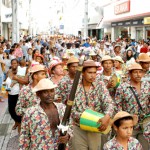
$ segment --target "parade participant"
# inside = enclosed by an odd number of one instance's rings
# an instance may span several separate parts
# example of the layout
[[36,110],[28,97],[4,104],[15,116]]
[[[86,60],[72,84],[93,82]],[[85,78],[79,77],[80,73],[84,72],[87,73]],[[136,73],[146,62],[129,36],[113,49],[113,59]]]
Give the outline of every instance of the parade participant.
[[39,64],[44,65],[44,59],[43,55],[39,54],[35,54],[34,59],[36,62],[39,62]]
[[115,44],[114,51],[114,55],[117,56],[121,56],[121,46],[117,44],[116,46]]
[[50,79],[53,83],[57,85],[61,79],[62,79],[64,75],[63,71],[62,62],[58,60],[53,60],[51,61],[49,67],[50,65],[49,69],[50,77],[51,75]]
[[92,58],[90,59],[94,61],[97,62],[97,54],[93,51],[95,50],[91,50],[89,54],[89,56]]
[[100,49],[98,50],[98,54],[101,58],[107,54],[107,53],[104,48],[104,43],[101,43],[100,45]]
[[17,115],[22,116],[26,113],[25,112],[29,107],[34,106],[34,105],[39,103],[39,98],[34,94],[32,90],[37,84],[41,79],[46,78],[46,71],[44,66],[43,65],[39,65],[37,64],[35,65],[30,67],[29,72],[31,76],[32,80],[32,83],[30,83],[26,86],[22,86],[24,87],[20,90],[19,96],[15,110],[16,110]]
[[[19,63],[17,59],[12,59],[11,62],[11,69],[9,69],[8,74],[8,76],[6,80],[6,85],[10,85],[11,89],[12,90],[8,91],[8,109],[11,116],[15,122],[15,126],[14,124],[13,129],[16,129],[18,125],[19,127],[21,122],[21,117],[16,114],[15,109],[18,99],[19,91],[20,91],[19,84],[19,83],[22,84],[26,84],[28,83],[28,79],[26,77],[22,78],[17,76],[16,73],[17,75],[17,70]],[[13,80],[17,81],[14,85],[12,82]]]
[[129,47],[126,52],[126,56],[125,60],[126,64],[127,67],[131,64],[135,62],[135,61],[132,49],[133,48]]
[[149,94],[150,90],[150,82],[142,81],[141,80],[141,79],[143,75],[143,70],[141,66],[139,64],[135,63],[131,65],[130,66],[128,69],[129,71],[130,81],[121,83],[119,87],[117,88],[115,98],[116,107],[115,108],[116,112],[121,111],[126,111],[134,115],[137,115],[139,120],[137,125],[135,127],[133,132],[133,136],[139,140],[144,150],[148,150],[148,144],[146,140],[145,140],[143,136],[143,132],[140,125],[142,124],[145,116],[149,114],[150,110],[150,106],[149,102],[150,96]]
[[114,99],[115,93],[115,88],[113,88],[113,84],[111,78],[114,73],[113,67],[113,63],[114,61],[109,55],[105,55],[102,59],[101,64],[103,68],[103,70],[102,74],[98,75],[97,78],[98,81],[102,81],[104,82],[106,86],[109,91],[110,94],[113,99]]
[[82,46],[87,48],[91,46],[89,43],[90,43],[90,38],[87,38],[86,41]]
[[68,101],[69,96],[72,86],[75,75],[79,60],[75,57],[70,57],[70,58],[67,63],[68,73],[68,74],[61,79],[59,83],[57,88],[56,89],[56,95],[58,95],[61,99],[62,103],[66,104],[67,99]]
[[114,129],[116,133],[116,135],[113,139],[109,141],[104,145],[103,150],[143,150],[142,146],[141,145],[138,140],[132,137],[133,128],[137,123],[137,117],[135,116],[133,116],[128,113],[124,111],[120,111],[122,112],[118,112],[114,117],[112,123]]
[[16,48],[14,50],[14,55],[18,60],[19,61],[22,59],[23,55],[23,54],[20,44],[16,44]]
[[124,62],[120,56],[115,56],[117,57],[113,58],[114,62],[114,68],[116,73],[120,75],[124,75],[125,71],[126,73],[126,69],[124,63]]
[[113,115],[114,105],[112,100],[107,89],[102,81],[96,82],[96,77],[97,67],[94,61],[92,60],[86,60],[83,65],[82,76],[82,80],[79,81],[79,85],[78,85],[76,93],[72,112],[72,117],[74,122],[73,131],[73,140],[72,138],[73,145],[73,149],[76,150],[86,150],[90,149],[91,150],[95,150],[100,149],[102,143],[101,142],[101,133],[91,132],[80,129],[79,124],[81,115],[86,109],[90,109],[104,114],[106,115],[97,122],[101,122],[101,126],[99,128],[100,132],[106,130],[110,120],[110,116],[112,116]]
[[56,87],[56,85],[52,83],[49,79],[41,79],[37,85],[33,88],[33,90],[37,95],[40,99],[40,104],[38,104],[32,107],[28,108],[23,118],[21,128],[21,132],[19,142],[19,150],[38,149],[52,150],[56,150],[58,147],[58,143],[67,143],[69,136],[67,133],[66,136],[59,136],[59,130],[57,129],[57,125],[59,125],[63,117],[65,109],[65,105],[61,103],[54,103],[54,97],[55,93],[54,90]]
[[144,81],[150,81],[150,56],[149,58],[148,54],[144,53],[140,53],[136,61],[139,62],[143,69],[144,77],[143,75],[142,81],[146,80]]

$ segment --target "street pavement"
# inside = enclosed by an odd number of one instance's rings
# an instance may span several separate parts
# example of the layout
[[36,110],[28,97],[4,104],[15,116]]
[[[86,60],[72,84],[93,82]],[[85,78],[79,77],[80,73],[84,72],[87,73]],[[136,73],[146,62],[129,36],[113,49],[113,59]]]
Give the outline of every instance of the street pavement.
[[18,148],[18,137],[19,139],[17,128],[16,130],[12,130],[13,124],[14,126],[14,122],[11,118],[8,111],[8,102],[7,98],[3,100],[5,101],[4,102],[0,102],[0,150],[17,150]]

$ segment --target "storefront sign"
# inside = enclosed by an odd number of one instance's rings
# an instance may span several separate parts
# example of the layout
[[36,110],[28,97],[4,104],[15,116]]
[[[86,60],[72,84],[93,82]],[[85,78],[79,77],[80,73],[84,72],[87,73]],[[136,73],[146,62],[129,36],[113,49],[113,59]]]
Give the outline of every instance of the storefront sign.
[[138,19],[140,20],[131,20],[120,22],[112,22],[111,25],[112,27],[119,26],[126,26],[124,27],[130,26],[143,25],[143,19]]
[[150,24],[150,17],[145,17],[144,20],[144,24]]
[[126,1],[126,2],[116,5],[114,8],[115,15],[122,14],[123,13],[130,12],[130,0]]

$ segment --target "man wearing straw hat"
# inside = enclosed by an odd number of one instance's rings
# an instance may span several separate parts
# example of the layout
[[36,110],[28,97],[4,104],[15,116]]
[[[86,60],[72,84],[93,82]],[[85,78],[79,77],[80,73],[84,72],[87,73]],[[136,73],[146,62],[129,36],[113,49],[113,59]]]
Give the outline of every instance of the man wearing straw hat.
[[142,81],[150,81],[150,56],[149,58],[148,54],[144,53],[140,53],[137,59],[137,60],[140,64],[142,66],[144,75],[142,79]]
[[97,75],[97,79],[98,81],[102,81],[104,82],[106,86],[109,91],[110,94],[113,99],[114,99],[115,93],[115,89],[113,88],[113,84],[111,80],[111,78],[115,72],[114,72],[113,68],[113,64],[114,60],[108,55],[106,55],[102,57],[101,63],[103,67],[103,70],[102,75],[101,73],[98,77]]
[[144,150],[149,150],[148,146],[148,142],[144,139],[143,134],[143,126],[145,118],[146,117],[149,115],[150,111],[150,101],[149,103],[150,97],[150,82],[142,81],[141,80],[141,79],[143,75],[143,70],[140,64],[135,63],[131,65],[130,66],[128,69],[129,71],[130,81],[122,83],[121,83],[119,87],[117,88],[115,98],[116,107],[115,108],[116,112],[121,111],[126,111],[134,115],[137,115],[139,120],[137,125],[135,127],[133,132],[133,136],[139,140]]
[[70,57],[67,63],[68,73],[67,75],[62,78],[58,84],[58,87],[56,89],[56,95],[61,98],[62,103],[64,103],[65,104],[69,97],[69,96],[73,82],[75,76],[76,70],[76,69],[78,65],[79,60],[75,57],[73,56],[74,57]]
[[99,81],[100,82],[96,82],[96,77],[97,67],[94,61],[93,60],[89,60],[84,62],[82,74],[82,80],[80,80],[79,85],[78,85],[74,102],[72,113],[72,117],[74,122],[73,133],[74,135],[72,141],[74,150],[89,150],[87,149],[94,150],[100,150],[101,144],[101,133],[97,133],[89,131],[82,130],[80,127],[80,122],[81,116],[84,111],[88,109],[103,113],[104,117],[100,119],[97,123],[100,122],[102,126],[98,127],[99,132],[100,131],[104,131],[106,130],[108,125],[109,125],[110,117],[111,116],[113,115],[114,105],[108,91],[103,82]]
[[26,113],[25,112],[27,109],[28,108],[35,105],[36,104],[40,102],[38,97],[32,92],[32,88],[34,88],[41,79],[46,78],[46,73],[45,66],[38,64],[35,65],[31,67],[30,66],[29,72],[31,76],[32,80],[32,83],[30,83],[26,86],[23,86],[21,90],[20,91],[19,96],[15,110],[16,110],[17,115],[22,116]]
[[64,137],[59,136],[59,131],[57,127],[62,119],[64,114],[65,109],[65,105],[61,103],[54,103],[54,97],[55,93],[54,90],[56,87],[56,85],[52,83],[49,79],[41,79],[38,83],[33,89],[33,92],[36,92],[37,95],[40,99],[40,104],[38,104],[32,107],[28,108],[23,118],[22,123],[20,136],[19,143],[19,148],[20,150],[25,149],[37,149],[54,150],[58,148],[58,143],[67,143],[68,139],[69,139],[69,135],[63,136]]

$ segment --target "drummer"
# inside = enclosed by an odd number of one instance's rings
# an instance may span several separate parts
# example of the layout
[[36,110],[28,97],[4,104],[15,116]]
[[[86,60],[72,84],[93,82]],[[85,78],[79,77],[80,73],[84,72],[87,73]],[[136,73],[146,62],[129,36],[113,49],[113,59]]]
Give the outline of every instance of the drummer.
[[101,73],[98,77],[97,75],[97,79],[98,81],[102,81],[104,82],[106,86],[109,91],[110,95],[111,95],[112,99],[114,99],[115,93],[115,88],[113,86],[113,82],[112,84],[111,78],[115,72],[114,73],[113,66],[114,60],[108,55],[106,55],[102,57],[101,66],[102,64],[103,70],[102,75]]
[[76,150],[89,150],[87,149],[95,150],[100,149],[102,143],[101,142],[101,133],[98,133],[81,130],[79,126],[80,118],[81,114],[87,109],[91,109],[102,113],[106,115],[98,121],[102,122],[101,123],[101,125],[99,128],[100,131],[103,131],[107,129],[110,119],[113,113],[114,105],[114,104],[111,98],[107,89],[102,81],[96,82],[96,77],[97,67],[94,61],[92,60],[88,60],[84,62],[82,74],[82,80],[79,81],[79,85],[78,85],[75,98],[72,112],[72,116],[74,123],[73,131],[74,137],[72,143],[73,141],[73,149]]
[[142,81],[141,80],[141,79],[143,75],[143,70],[141,66],[139,64],[135,63],[131,65],[130,66],[128,70],[129,70],[130,81],[121,83],[119,87],[117,88],[115,96],[115,101],[116,105],[115,110],[116,112],[121,111],[126,111],[129,113],[137,115],[139,120],[137,125],[135,127],[133,132],[133,136],[139,140],[144,150],[149,150],[148,145],[148,143],[143,136],[143,131],[141,127],[142,122],[143,124],[144,116],[149,114],[150,110],[150,103],[149,105],[150,95],[149,93],[150,89],[150,82]]

